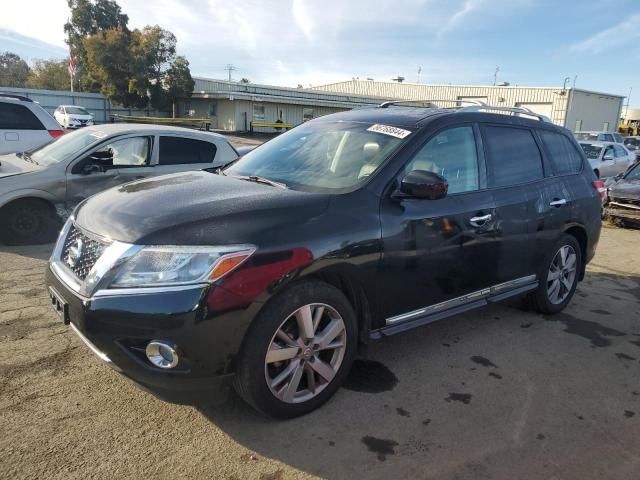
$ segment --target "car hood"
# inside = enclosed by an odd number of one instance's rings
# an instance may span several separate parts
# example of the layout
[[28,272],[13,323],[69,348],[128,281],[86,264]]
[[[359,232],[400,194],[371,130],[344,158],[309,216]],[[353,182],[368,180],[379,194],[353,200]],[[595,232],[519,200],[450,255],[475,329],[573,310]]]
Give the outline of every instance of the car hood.
[[609,189],[609,197],[619,199],[625,199],[640,200],[640,180],[626,180],[622,179],[613,185]]
[[0,156],[0,178],[11,176],[43,169],[41,166],[22,159],[14,154],[9,155],[4,155]]
[[76,222],[80,227],[96,234],[116,240],[137,244],[158,245],[204,245],[246,243],[258,243],[260,238],[268,233],[281,232],[294,225],[305,222],[322,213],[328,206],[330,196],[283,189],[201,171],[195,171],[155,177],[126,184],[107,190],[92,197],[80,206],[76,212]]

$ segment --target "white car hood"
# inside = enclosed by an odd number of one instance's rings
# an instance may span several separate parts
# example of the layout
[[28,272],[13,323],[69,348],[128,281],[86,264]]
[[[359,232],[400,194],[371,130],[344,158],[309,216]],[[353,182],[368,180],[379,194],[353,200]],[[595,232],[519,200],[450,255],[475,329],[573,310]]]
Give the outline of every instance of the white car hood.
[[4,155],[0,156],[0,178],[33,171],[40,170],[42,167],[38,165],[22,159],[14,154],[9,155]]

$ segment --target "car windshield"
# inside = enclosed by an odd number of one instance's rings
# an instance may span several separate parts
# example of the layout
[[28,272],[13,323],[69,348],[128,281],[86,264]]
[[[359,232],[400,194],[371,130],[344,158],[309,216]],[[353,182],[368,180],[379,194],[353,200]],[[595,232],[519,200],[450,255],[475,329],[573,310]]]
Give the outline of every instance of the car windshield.
[[603,147],[590,144],[584,144],[582,143],[580,144],[588,159],[598,159],[602,150],[602,148]]
[[72,155],[100,141],[107,136],[105,133],[88,128],[66,134],[56,140],[34,150],[28,153],[30,158],[38,164],[47,166],[62,161]]
[[627,148],[636,149],[640,148],[640,139],[636,138],[627,138],[624,140],[624,144]]
[[637,164],[633,167],[625,174],[624,179],[627,180],[640,180],[640,163],[638,164]]
[[86,115],[90,115],[90,112],[81,107],[65,107],[65,110],[67,114]]
[[399,146],[411,131],[391,126],[356,122],[313,122],[302,125],[283,134],[250,152],[224,171],[224,175],[237,176],[253,176],[260,177],[284,184],[289,188],[306,191],[337,193],[352,189],[366,181]]
[[582,140],[598,140],[598,134],[596,133],[583,132],[579,132],[574,134],[575,138],[579,141]]

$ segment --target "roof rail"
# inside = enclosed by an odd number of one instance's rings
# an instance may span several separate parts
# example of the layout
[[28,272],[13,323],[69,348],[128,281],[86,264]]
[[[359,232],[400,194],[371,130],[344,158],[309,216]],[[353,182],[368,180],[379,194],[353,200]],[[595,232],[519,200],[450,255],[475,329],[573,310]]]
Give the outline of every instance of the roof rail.
[[378,108],[387,108],[394,105],[410,103],[424,103],[429,104],[423,108],[442,108],[435,105],[435,102],[444,102],[457,104],[452,107],[443,107],[446,108],[462,108],[460,104],[467,103],[476,106],[488,106],[483,102],[475,100],[454,99],[456,100],[448,99],[415,99],[413,100],[403,100],[387,101],[382,103],[378,105]]
[[24,96],[11,94],[5,93],[1,91],[0,92],[0,97],[16,99],[17,100],[25,101],[29,102],[33,102],[34,101],[30,98]]
[[551,119],[544,115],[536,113],[525,107],[506,107],[492,106],[485,104],[481,105],[475,105],[461,108],[456,111],[459,112],[475,112],[488,111],[489,113],[494,112],[509,112],[519,116],[524,115],[534,117],[543,122],[552,123]]

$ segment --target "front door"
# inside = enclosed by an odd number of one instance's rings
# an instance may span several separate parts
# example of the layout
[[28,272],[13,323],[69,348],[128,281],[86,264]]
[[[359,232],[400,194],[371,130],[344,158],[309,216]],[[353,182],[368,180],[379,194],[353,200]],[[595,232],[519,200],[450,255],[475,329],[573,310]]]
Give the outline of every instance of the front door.
[[132,168],[136,169],[149,167],[151,147],[150,137],[133,136],[105,142],[83,158],[71,164],[67,171],[67,183],[66,206],[69,210],[86,198],[109,188],[124,183],[133,179],[130,175],[124,175],[120,173]]
[[382,265],[385,281],[381,287],[385,298],[381,313],[389,325],[413,319],[412,312],[479,291],[494,284],[495,232],[496,227],[493,197],[489,191],[481,188],[482,182],[477,140],[473,125],[467,124],[448,128],[439,132],[424,144],[408,162],[400,177],[413,170],[423,170],[438,173],[447,179],[449,190],[446,197],[436,200],[390,196],[382,200],[381,211],[382,234],[384,251]]

